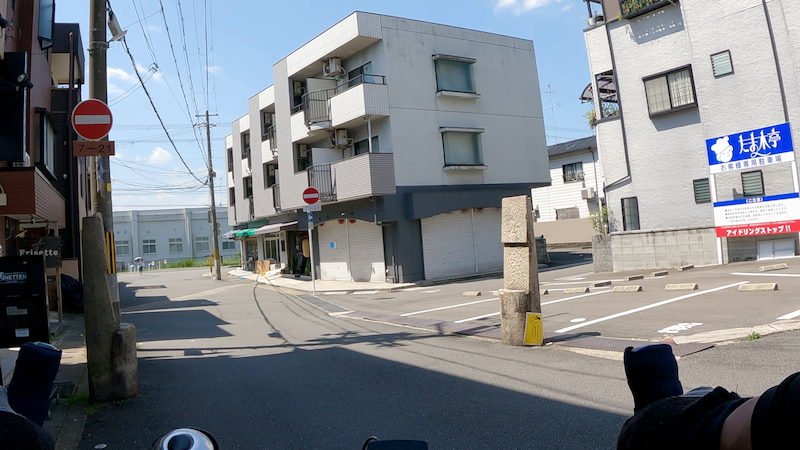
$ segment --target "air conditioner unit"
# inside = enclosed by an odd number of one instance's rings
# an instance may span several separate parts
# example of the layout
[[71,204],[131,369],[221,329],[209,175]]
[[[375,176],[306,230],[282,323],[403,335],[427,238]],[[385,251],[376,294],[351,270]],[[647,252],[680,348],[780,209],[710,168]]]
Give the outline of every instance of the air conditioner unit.
[[305,87],[302,81],[294,81],[293,84],[293,91],[295,96],[301,96],[305,94]]
[[300,157],[303,158],[307,158],[309,155],[310,150],[306,144],[298,144],[298,152]]
[[345,71],[341,64],[340,58],[331,58],[327,61],[323,62],[323,77],[334,77],[344,75]]
[[352,143],[352,139],[348,138],[348,134],[346,129],[335,129],[335,135],[337,147],[347,147]]
[[594,199],[596,195],[596,193],[595,189],[590,187],[591,188],[587,188],[581,189],[581,198],[587,200]]

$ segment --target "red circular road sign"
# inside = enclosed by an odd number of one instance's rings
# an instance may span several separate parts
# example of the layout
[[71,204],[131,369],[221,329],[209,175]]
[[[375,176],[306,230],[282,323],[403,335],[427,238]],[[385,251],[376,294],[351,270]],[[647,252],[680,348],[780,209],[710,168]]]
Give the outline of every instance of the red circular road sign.
[[72,113],[72,124],[75,131],[80,137],[89,140],[99,140],[105,137],[109,132],[112,126],[112,115],[110,109],[104,102],[94,99],[88,99],[79,103],[74,109]]
[[308,204],[314,204],[318,202],[320,198],[320,195],[318,190],[312,187],[309,187],[303,191],[302,197],[304,201]]

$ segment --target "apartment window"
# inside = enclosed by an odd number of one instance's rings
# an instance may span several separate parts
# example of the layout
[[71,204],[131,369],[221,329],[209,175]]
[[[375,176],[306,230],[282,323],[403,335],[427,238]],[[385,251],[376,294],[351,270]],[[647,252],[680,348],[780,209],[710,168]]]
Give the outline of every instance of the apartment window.
[[262,141],[270,138],[270,130],[273,126],[273,113],[265,110],[260,111],[261,121]]
[[623,230],[639,230],[640,228],[639,216],[638,201],[637,197],[621,198],[622,205],[623,225]]
[[227,168],[228,172],[233,172],[233,149],[228,147],[227,152]]
[[696,204],[711,203],[711,196],[709,180],[708,178],[693,180],[694,196]]
[[182,238],[170,238],[169,241],[169,252],[172,253],[182,253],[183,251],[183,247]]
[[276,171],[277,173],[277,165],[273,164],[265,163],[261,166],[263,166],[264,187],[269,188],[277,183]]
[[271,239],[265,241],[265,247],[264,249],[266,258],[274,261],[279,261],[278,250],[278,239]]
[[222,249],[225,250],[234,250],[236,247],[236,241],[227,240],[222,242]]
[[307,145],[303,144],[296,144],[294,147],[294,152],[295,172],[299,172],[307,169],[312,166],[312,155],[310,150]]
[[115,242],[116,252],[119,255],[126,255],[130,253],[130,248],[129,241],[127,240],[118,240]]
[[483,162],[481,138],[482,129],[458,129],[458,131],[451,129],[440,129],[442,133],[445,166],[482,166]]
[[232,187],[228,189],[229,195],[229,204],[230,206],[234,206],[236,202],[235,188]]
[[563,179],[564,183],[576,182],[584,180],[584,175],[582,166],[582,162],[574,162],[576,163],[567,164],[562,166]]
[[247,132],[241,133],[241,156],[242,160],[248,160],[248,167],[250,167],[250,134],[248,130]]
[[243,179],[244,189],[244,198],[252,198],[253,196],[253,190],[252,177],[246,177]]
[[476,60],[472,58],[460,57],[448,55],[433,55],[435,67],[437,87],[437,92],[446,91],[469,93],[476,93],[473,66]]
[[731,56],[729,49],[724,51],[710,55],[712,66],[712,70],[715,78],[717,78],[734,73]]
[[579,209],[576,207],[571,207],[569,208],[556,209],[556,220],[574,219],[580,218]]
[[378,81],[378,77],[371,76],[372,70],[372,62],[368,62],[363,65],[348,72],[348,87],[352,87],[364,83],[373,83]]
[[[362,140],[354,143],[353,146],[354,151],[354,155],[358,155],[369,152],[369,144],[367,138]],[[379,153],[378,137],[374,136],[372,139],[372,153]]]
[[696,106],[696,99],[691,67],[687,66],[666,73],[653,76],[644,79],[646,95],[649,112],[651,116],[657,115],[691,107]]
[[39,5],[39,31],[38,35],[40,46],[43,50],[47,48],[52,47],[53,43],[54,23],[54,8],[55,10],[54,0],[40,0]]
[[195,237],[194,248],[195,252],[204,252],[209,250],[209,237],[205,236],[207,237]]
[[743,195],[747,197],[752,196],[764,196],[764,189],[762,172],[760,171],[745,172],[741,174],[743,193]]
[[156,253],[156,241],[153,239],[147,239],[142,241],[142,249],[144,254],[151,254]]
[[56,142],[55,135],[55,130],[47,113],[43,110],[37,110],[35,113],[35,121],[34,125],[36,157],[36,163],[47,168],[50,173],[55,175],[55,146]]
[[599,104],[600,119],[615,116],[619,114],[619,108],[617,96],[616,82],[613,71],[608,71],[595,75],[597,90],[597,96]]

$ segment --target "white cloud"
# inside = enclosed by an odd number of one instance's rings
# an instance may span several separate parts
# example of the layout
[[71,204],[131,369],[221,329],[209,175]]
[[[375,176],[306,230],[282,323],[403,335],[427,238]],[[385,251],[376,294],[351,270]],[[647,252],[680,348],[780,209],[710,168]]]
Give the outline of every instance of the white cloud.
[[146,73],[152,69],[156,70],[155,71],[150,78],[156,80],[154,81],[163,82],[163,74],[159,70],[157,66],[153,65],[152,64],[151,69],[147,68],[140,64],[136,62],[136,69],[139,74],[144,78]]
[[223,69],[219,66],[215,65],[210,65],[212,66],[207,66],[207,71],[210,73],[215,75],[221,72],[222,70]]
[[566,5],[561,8],[561,12],[565,12],[571,10],[574,6],[574,4],[572,3]]
[[166,150],[160,147],[156,147],[151,153],[146,160],[148,164],[159,165],[165,165],[171,163],[173,159],[172,155]]
[[[530,11],[534,9],[546,6],[553,2],[560,3],[565,0],[495,0],[495,10],[496,12],[507,9],[512,11],[516,15],[521,15],[522,13]],[[564,11],[569,10],[573,6],[566,6],[561,10]]]
[[113,95],[115,96],[120,95],[125,92],[124,90],[114,84],[115,83],[108,82],[107,85],[107,93],[109,96]]
[[129,73],[122,68],[114,67],[107,67],[107,77],[109,80],[112,79],[118,80],[127,83],[137,83],[138,81],[135,75]]

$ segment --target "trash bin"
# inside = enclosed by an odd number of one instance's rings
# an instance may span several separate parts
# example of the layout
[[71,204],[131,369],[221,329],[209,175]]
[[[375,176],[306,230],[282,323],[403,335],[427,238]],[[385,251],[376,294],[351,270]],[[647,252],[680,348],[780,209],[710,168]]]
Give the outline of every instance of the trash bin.
[[44,424],[49,408],[49,400],[60,363],[62,351],[49,344],[41,342],[23,344],[20,349],[11,382],[8,387],[8,400],[12,409],[40,426]]

